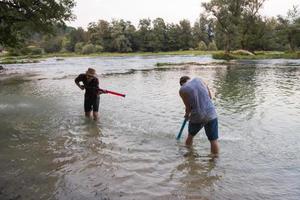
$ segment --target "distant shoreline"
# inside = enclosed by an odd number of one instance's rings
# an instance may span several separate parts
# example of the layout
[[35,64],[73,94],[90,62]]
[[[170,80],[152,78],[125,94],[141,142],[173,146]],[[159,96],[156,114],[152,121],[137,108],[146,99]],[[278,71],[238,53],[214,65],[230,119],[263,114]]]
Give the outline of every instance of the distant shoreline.
[[122,53],[112,53],[108,52],[89,54],[65,53],[55,53],[38,55],[34,55],[14,56],[0,55],[0,64],[17,64],[32,63],[36,63],[44,59],[49,58],[53,58],[57,57],[58,61],[64,58],[69,57],[107,57],[136,56],[151,56],[168,55],[172,56],[173,55],[195,55],[193,56],[202,55],[211,55],[214,59],[219,60],[236,60],[243,59],[247,60],[247,59],[251,60],[260,59],[300,59],[300,51],[294,52],[267,51],[256,51],[254,55],[234,54],[236,53],[225,54],[224,51],[202,51],[191,50],[187,51],[183,51],[161,52],[144,52]]

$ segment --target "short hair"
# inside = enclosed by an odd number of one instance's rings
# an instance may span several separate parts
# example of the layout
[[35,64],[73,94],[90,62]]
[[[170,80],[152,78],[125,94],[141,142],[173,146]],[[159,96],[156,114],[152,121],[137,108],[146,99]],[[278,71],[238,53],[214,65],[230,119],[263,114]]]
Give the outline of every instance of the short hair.
[[189,80],[191,78],[188,76],[183,76],[181,77],[179,82],[181,86]]

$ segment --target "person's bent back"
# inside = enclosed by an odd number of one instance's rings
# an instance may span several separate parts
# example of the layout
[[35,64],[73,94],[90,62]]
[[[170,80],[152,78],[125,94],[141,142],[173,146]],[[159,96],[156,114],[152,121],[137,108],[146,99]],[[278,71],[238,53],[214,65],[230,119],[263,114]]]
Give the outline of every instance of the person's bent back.
[[211,152],[215,154],[219,153],[219,148],[217,140],[218,138],[218,125],[217,114],[215,108],[211,99],[211,94],[209,89],[207,85],[199,78],[195,78],[191,80],[188,76],[184,76],[180,78],[180,83],[181,87],[179,93],[185,105],[185,118],[189,119],[189,133],[188,137],[186,141],[186,145],[190,146],[193,142],[193,138],[204,126],[207,137],[211,144]]

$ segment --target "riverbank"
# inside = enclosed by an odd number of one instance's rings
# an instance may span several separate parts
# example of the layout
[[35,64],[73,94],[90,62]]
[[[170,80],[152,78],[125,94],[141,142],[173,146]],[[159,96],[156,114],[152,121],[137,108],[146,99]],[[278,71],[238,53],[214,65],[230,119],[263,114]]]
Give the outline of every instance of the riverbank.
[[147,56],[170,55],[212,55],[213,58],[219,60],[234,60],[247,59],[251,60],[260,59],[300,59],[300,51],[294,52],[289,52],[267,51],[258,51],[254,54],[250,55],[235,53],[226,54],[222,51],[202,51],[190,50],[188,51],[183,51],[161,52],[144,52],[122,53],[111,53],[107,52],[91,54],[64,53],[56,53],[37,55],[13,56],[8,56],[4,54],[0,55],[0,64],[16,64],[31,63],[35,63],[39,62],[44,59],[48,58],[57,57],[57,60],[61,60],[65,57],[112,57],[117,56],[115,57],[126,56]]
[[213,53],[212,56],[214,59],[229,60],[249,60],[268,59],[300,59],[300,51],[293,52],[289,52],[271,51],[256,51],[255,54],[249,53],[251,52],[246,53],[246,51],[232,51],[234,52],[227,53],[221,52]]
[[173,51],[171,52],[144,52],[122,53],[112,53],[108,52],[89,54],[66,53],[56,53],[37,55],[15,56],[0,55],[0,64],[16,64],[31,63],[35,63],[46,58],[51,58],[55,57],[59,60],[63,59],[65,57],[112,57],[133,56],[148,56],[169,55],[211,55],[215,53],[218,53],[220,51]]

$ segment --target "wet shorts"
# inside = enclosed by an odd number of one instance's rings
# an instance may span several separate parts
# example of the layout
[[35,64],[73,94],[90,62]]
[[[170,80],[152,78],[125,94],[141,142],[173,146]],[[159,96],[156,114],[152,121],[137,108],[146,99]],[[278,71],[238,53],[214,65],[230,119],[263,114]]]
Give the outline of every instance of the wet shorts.
[[216,118],[212,120],[206,123],[207,124],[201,123],[189,123],[188,131],[191,135],[195,136],[203,127],[204,125],[206,135],[207,135],[208,140],[210,140],[210,141],[218,139],[218,119]]
[[98,96],[96,97],[85,97],[84,100],[84,108],[85,112],[91,112],[93,109],[93,112],[98,112],[99,108],[100,97]]

